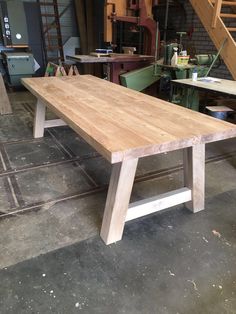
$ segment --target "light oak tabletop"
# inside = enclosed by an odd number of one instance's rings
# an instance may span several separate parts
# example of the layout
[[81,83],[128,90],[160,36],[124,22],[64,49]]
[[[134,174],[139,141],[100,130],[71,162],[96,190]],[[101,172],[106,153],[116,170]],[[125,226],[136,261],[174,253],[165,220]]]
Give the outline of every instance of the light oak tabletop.
[[212,78],[208,77],[210,78],[200,78],[196,81],[194,81],[190,78],[191,79],[187,79],[173,80],[172,82],[183,85],[191,87],[206,89],[212,91],[218,92],[230,95],[236,96],[236,81],[223,79]]
[[89,75],[80,75],[82,76],[66,77],[28,78],[22,79],[23,85],[28,89],[41,101],[61,118],[102,155],[112,163],[120,162],[124,160],[152,155],[192,146],[198,144],[211,142],[236,136],[236,125],[231,124],[197,112],[167,102]]

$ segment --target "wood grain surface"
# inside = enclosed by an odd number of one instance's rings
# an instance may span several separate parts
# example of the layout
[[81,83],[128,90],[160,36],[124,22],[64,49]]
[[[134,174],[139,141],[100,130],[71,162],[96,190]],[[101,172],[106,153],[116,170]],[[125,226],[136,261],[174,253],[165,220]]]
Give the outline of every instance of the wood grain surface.
[[145,55],[139,55],[133,54],[135,55],[119,54],[111,54],[110,56],[96,57],[92,55],[82,55],[66,56],[67,59],[73,61],[80,63],[120,63],[133,62],[150,61],[150,62],[154,61],[154,57],[153,56]]
[[217,79],[218,81],[209,82],[205,79],[200,77],[197,81],[193,81],[190,77],[190,79],[185,79],[175,80],[171,81],[175,84],[180,84],[184,86],[191,87],[199,88],[222,93],[229,95],[231,95],[236,96],[236,81],[223,79]]
[[112,163],[120,162],[128,159],[137,158],[188,147],[199,144],[211,142],[236,136],[236,125],[231,124],[161,100],[89,75],[72,77],[26,78],[21,81],[38,99],[52,110],[102,155]]
[[1,73],[0,76],[0,115],[11,114],[12,112],[11,104],[10,103],[5,86]]

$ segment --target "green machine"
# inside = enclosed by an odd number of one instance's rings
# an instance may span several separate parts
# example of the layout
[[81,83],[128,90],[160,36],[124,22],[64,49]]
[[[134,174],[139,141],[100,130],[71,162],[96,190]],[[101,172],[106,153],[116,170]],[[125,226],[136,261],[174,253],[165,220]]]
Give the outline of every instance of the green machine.
[[35,73],[34,68],[34,58],[32,53],[30,53],[28,43],[28,33],[25,14],[24,5],[21,0],[6,0],[4,1],[0,1],[0,21],[2,40],[1,39],[2,44],[0,48],[1,50],[1,57],[4,68],[7,75],[8,80],[8,84],[12,86],[17,86],[21,85],[20,80],[23,77],[30,77]]
[[204,54],[197,55],[192,59],[190,59],[188,64],[184,65],[171,66],[170,64],[164,64],[170,62],[172,55],[172,51],[176,44],[172,44],[165,51],[164,60],[155,62],[155,63],[147,67],[133,71],[120,75],[121,84],[126,87],[139,91],[141,91],[158,81],[159,81],[160,93],[163,97],[174,103],[194,110],[199,111],[199,95],[197,91],[192,91],[188,89],[177,88],[171,89],[171,81],[177,79],[184,79],[192,77],[193,71],[197,71],[199,77],[204,77],[208,72],[213,62],[215,61],[216,55],[212,54]]
[[[188,65],[189,68],[184,67],[182,68],[178,68],[175,73],[171,75],[171,80],[178,79],[184,79],[191,78],[193,74],[193,71],[197,72],[197,77],[199,78],[207,76],[212,65],[217,60],[217,55],[213,54],[200,54],[191,59]],[[196,89],[183,88],[175,87],[171,86],[170,95],[170,100],[171,102],[185,107],[199,112],[199,93]]]
[[9,82],[11,86],[17,86],[22,85],[20,81],[22,77],[31,77],[34,73],[34,58],[32,53],[22,52],[4,52],[2,53],[3,57],[3,61],[7,70],[8,78]]
[[[157,60],[158,52],[159,38],[158,31],[156,34],[156,41],[155,62],[150,66],[120,75],[121,84],[129,88],[139,91],[141,91],[158,81],[159,81],[159,91],[161,98],[167,99],[173,103],[189,108],[193,110],[199,111],[199,95],[198,91],[186,88],[174,87],[171,85],[171,81],[177,79],[185,79],[193,77],[193,72],[197,73],[197,77],[202,77],[207,76],[215,64],[226,41],[222,45],[222,46],[216,55],[212,54],[200,54],[189,60],[189,58],[183,50],[182,40],[182,36],[187,34],[184,32],[179,32],[177,33],[180,37],[179,43],[171,43],[164,46],[164,56],[162,60]],[[172,58],[178,49],[180,56],[177,61],[177,65],[172,65]]]

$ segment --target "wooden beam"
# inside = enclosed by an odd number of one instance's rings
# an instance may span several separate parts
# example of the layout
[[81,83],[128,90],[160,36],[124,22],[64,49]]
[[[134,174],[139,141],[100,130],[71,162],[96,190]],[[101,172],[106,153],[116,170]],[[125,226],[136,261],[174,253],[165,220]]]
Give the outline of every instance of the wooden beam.
[[33,134],[34,138],[39,138],[43,137],[44,133],[45,117],[46,112],[46,108],[44,104],[39,100],[38,99],[36,106],[35,116],[34,121],[34,127]]
[[4,82],[1,73],[0,75],[0,115],[12,114],[12,110],[11,106],[6,90]]
[[220,14],[222,6],[222,0],[215,0],[213,15],[212,23],[212,27],[215,28],[216,28],[216,24],[217,20],[220,16]]
[[87,54],[88,52],[88,43],[87,32],[86,13],[85,9],[84,2],[83,0],[75,0],[75,8],[77,20],[78,25],[79,29],[81,49],[82,54]]
[[184,150],[184,178],[185,186],[192,191],[192,198],[191,202],[186,202],[186,207],[195,213],[204,209],[205,197],[205,144],[199,144],[185,149]]
[[49,128],[61,126],[65,126],[67,125],[63,120],[59,119],[54,119],[50,120],[46,120],[44,123],[44,128]]
[[129,202],[134,180],[138,161],[138,159],[132,159],[130,160],[124,161],[121,163],[114,164],[112,168],[112,172],[109,187],[105,209],[103,219],[101,231],[101,236],[104,242],[108,244],[121,240],[125,223],[126,216],[128,208]]
[[112,28],[113,28],[113,24],[111,18],[110,18],[113,12],[114,14],[115,12],[116,16],[124,16],[126,15],[127,5],[127,1],[125,0],[107,0],[105,1],[104,10],[104,41],[107,42],[112,42],[113,38],[112,37],[113,33]]
[[129,221],[158,211],[181,204],[191,201],[191,190],[187,188],[182,188],[177,190],[165,193],[158,196],[143,200],[130,204],[127,214],[126,219],[126,221]]
[[153,18],[152,10],[153,0],[144,0],[145,2],[147,12],[147,16],[151,18]]

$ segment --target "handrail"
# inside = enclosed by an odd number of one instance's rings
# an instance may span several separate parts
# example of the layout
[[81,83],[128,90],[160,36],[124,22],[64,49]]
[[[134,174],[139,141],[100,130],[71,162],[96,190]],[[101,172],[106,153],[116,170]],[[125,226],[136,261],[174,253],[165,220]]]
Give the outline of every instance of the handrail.
[[216,28],[216,25],[218,17],[220,17],[220,14],[222,6],[222,0],[215,0],[213,15],[212,24],[212,28]]

